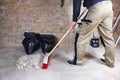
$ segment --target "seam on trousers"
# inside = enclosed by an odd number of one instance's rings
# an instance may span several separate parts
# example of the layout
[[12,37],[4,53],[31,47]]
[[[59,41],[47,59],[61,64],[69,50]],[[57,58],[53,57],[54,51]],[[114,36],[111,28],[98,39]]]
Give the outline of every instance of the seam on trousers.
[[77,58],[77,43],[79,35],[80,34],[76,32],[75,39],[74,48],[75,54],[73,62],[76,66]]
[[[105,43],[103,37],[101,36],[100,35],[100,39],[103,46],[105,47]],[[98,26],[98,30],[101,30],[99,28]]]

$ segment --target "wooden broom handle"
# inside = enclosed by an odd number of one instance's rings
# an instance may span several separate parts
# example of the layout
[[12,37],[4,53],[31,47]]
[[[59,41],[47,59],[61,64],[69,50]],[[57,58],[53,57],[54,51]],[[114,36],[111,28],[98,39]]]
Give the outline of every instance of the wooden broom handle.
[[57,47],[58,45],[59,47],[59,45],[67,35],[71,30],[72,28],[71,26],[68,30],[59,41],[50,52],[50,54],[49,52],[47,56],[50,56],[52,53]]
[[[72,28],[71,26],[68,30],[59,41],[49,53],[45,53],[47,54],[45,55],[49,57],[57,47],[63,40],[71,30]],[[79,18],[87,11],[87,9],[83,11]]]

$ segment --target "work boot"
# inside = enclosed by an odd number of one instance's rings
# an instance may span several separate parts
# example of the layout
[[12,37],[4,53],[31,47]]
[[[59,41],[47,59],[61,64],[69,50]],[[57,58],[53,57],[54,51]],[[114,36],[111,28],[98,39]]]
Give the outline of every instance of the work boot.
[[75,62],[71,60],[67,60],[67,64],[68,63],[72,65],[76,65],[76,62]]
[[114,68],[114,64],[111,64],[105,61],[105,59],[99,59],[109,67],[112,68]]
[[68,60],[67,63],[69,63],[71,65],[82,66],[83,66],[83,63],[77,63],[71,60]]
[[105,59],[99,59],[104,63],[105,63]]

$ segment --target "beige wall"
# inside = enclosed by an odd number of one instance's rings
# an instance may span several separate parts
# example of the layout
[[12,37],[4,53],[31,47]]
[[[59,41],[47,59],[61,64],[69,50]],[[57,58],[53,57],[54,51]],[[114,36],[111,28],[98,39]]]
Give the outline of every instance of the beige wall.
[[[23,39],[23,33],[26,31],[30,31],[37,32],[41,34],[54,34],[56,37],[61,38],[66,31],[67,31],[70,20],[71,22],[72,12],[72,0],[65,0],[65,4],[63,8],[60,7],[60,1],[62,0],[0,0],[0,47],[6,47],[19,46],[23,45],[21,43]],[[70,33],[62,43],[63,45],[68,46],[73,43],[74,37],[74,31],[73,29]],[[116,14],[115,15],[117,14],[119,8],[117,8],[119,5],[119,1],[119,0],[114,0],[114,1],[115,11]],[[118,1],[118,2],[115,2],[116,1]]]
[[[0,0],[0,39],[0,47],[18,46],[21,46],[21,42],[23,38],[23,33],[26,31],[30,31],[37,32],[41,34],[45,33],[48,34],[53,34],[57,37],[59,38],[62,37],[62,36],[68,28],[68,25],[71,18],[71,9],[70,4],[71,6],[72,1],[66,0],[63,8],[60,7],[60,0]],[[63,43],[70,43],[72,37],[69,36],[72,35],[72,31],[67,38]]]

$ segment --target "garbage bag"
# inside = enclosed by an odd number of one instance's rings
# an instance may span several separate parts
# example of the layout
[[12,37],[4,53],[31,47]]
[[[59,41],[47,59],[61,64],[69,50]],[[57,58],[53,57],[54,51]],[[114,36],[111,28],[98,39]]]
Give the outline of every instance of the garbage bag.
[[22,42],[23,45],[26,53],[28,55],[32,54],[40,48],[41,44],[40,43],[40,39],[39,41],[40,34],[32,32],[24,32],[24,38]]
[[45,53],[43,54],[48,53],[52,50],[56,43],[56,37],[54,35],[46,34],[41,34],[40,37],[41,47],[43,53]]

